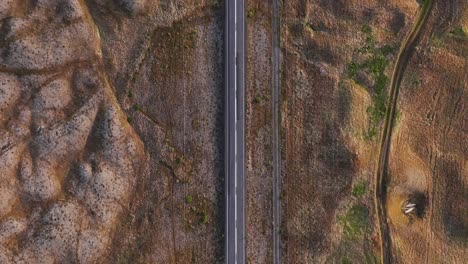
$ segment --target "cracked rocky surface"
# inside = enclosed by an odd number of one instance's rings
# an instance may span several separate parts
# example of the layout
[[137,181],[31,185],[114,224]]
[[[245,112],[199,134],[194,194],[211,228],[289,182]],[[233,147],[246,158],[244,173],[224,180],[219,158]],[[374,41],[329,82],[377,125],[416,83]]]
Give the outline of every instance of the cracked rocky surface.
[[118,218],[127,206],[136,183],[136,178],[144,159],[143,144],[127,121],[117,102],[102,66],[101,44],[97,29],[91,18],[86,5],[81,1],[1,1],[0,12],[2,41],[0,48],[0,100],[1,104],[0,137],[1,150],[0,155],[0,263],[95,263],[108,251]]
[[221,258],[220,209],[221,196],[222,96],[222,30],[218,0],[187,4],[183,1],[117,0],[40,0],[34,1],[9,0],[0,2],[0,263],[161,263],[202,262],[213,263]]

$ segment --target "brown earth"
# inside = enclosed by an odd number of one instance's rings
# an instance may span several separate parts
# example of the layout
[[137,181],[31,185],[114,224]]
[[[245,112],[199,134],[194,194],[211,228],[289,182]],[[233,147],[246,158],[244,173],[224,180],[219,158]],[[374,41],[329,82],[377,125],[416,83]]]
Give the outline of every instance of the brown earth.
[[389,204],[398,195],[406,199],[417,196],[421,199],[418,215],[402,223],[396,219],[405,217],[400,210],[390,214],[395,263],[406,263],[410,260],[419,263],[464,263],[468,254],[466,241],[468,236],[468,215],[466,211],[468,204],[467,171],[467,128],[466,124],[467,80],[467,38],[450,33],[455,27],[467,27],[467,4],[460,1],[451,1],[447,4],[437,0],[432,16],[415,53],[408,65],[407,73],[402,85],[399,106],[401,117],[394,135],[392,152],[390,158],[390,171]]
[[221,5],[219,1],[209,1],[89,0],[46,0],[30,1],[9,0],[0,2],[1,39],[0,46],[0,101],[1,105],[0,134],[1,151],[0,156],[0,263],[216,263],[222,260],[222,237],[223,119],[222,32]]
[[260,1],[248,1],[246,6],[247,42],[246,109],[246,140],[247,144],[246,163],[246,184],[247,188],[246,217],[247,246],[246,251],[247,263],[270,263],[273,257],[272,252],[273,248],[272,225],[272,199],[273,182],[272,175],[272,113],[271,109],[272,79],[272,63],[271,59],[272,53],[272,16],[272,2],[258,0]]
[[[223,38],[222,1],[142,0],[0,0],[0,263],[223,263],[223,258]],[[372,190],[380,125],[378,100],[385,98],[385,77],[390,77],[398,47],[414,21],[419,7],[417,1],[397,0],[283,0],[281,14],[281,26],[282,250],[283,263],[374,263],[380,260],[372,196]],[[437,0],[432,15],[408,64],[401,88],[389,163],[387,203],[393,259],[395,263],[462,263],[467,258],[468,190],[466,106],[468,9],[463,0]],[[272,75],[272,7],[270,1],[246,0],[247,32],[246,128],[247,224],[247,263],[272,263]],[[417,212],[406,216],[401,208],[407,200],[417,203]],[[383,93],[378,90],[378,76],[384,80]]]
[[[399,43],[410,28],[418,10],[418,3],[413,1],[284,1],[282,13],[282,115],[283,162],[286,168],[283,174],[283,261],[287,263],[361,263],[377,261],[380,253],[377,233],[374,229],[374,209],[370,195],[377,154],[378,133],[371,133],[372,121],[369,110],[378,98],[372,68],[358,69],[355,76],[350,77],[350,61],[360,65],[370,59],[373,53],[361,50],[371,33],[375,40],[375,47],[382,50],[385,45],[395,46],[383,57],[386,62],[381,74],[390,76]],[[466,168],[466,128],[465,124],[466,80],[466,39],[449,32],[466,24],[466,6],[459,1],[438,1],[424,36],[407,68],[407,73],[401,89],[398,123],[395,131],[390,160],[390,181],[388,200],[394,260],[399,263],[462,263],[466,255]],[[418,208],[425,214],[410,218],[402,213],[403,201],[417,196]],[[354,197],[355,186],[363,181],[368,188],[362,197]],[[430,124],[421,119],[431,117]],[[417,93],[412,85],[421,86]],[[379,132],[380,120],[375,127]]]

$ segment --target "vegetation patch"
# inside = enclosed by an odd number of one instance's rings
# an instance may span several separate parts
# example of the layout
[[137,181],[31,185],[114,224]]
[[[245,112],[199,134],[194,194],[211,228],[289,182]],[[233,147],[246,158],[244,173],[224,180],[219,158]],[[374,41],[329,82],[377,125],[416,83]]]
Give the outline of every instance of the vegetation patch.
[[247,12],[247,17],[249,20],[253,20],[255,17],[257,12],[256,11],[254,8],[250,8]]
[[182,61],[186,61],[193,58],[195,48],[196,48],[200,33],[199,32],[197,26],[189,21],[184,20],[176,22],[170,27],[161,27],[156,29],[154,35],[151,40],[152,42],[150,51],[148,56],[152,54],[151,59],[157,62],[152,65],[152,72],[168,74],[172,76],[175,74],[187,74],[188,68],[184,65],[179,64]]
[[343,258],[342,259],[341,264],[353,264],[353,263],[349,258],[345,257]]
[[259,104],[263,101],[261,96],[255,96],[254,100],[253,98],[253,103],[255,104]]
[[255,104],[261,104],[265,102],[267,99],[268,101],[268,97],[259,94],[255,96],[252,101]]
[[133,105],[133,109],[136,111],[141,111],[142,110],[141,105],[140,105],[136,103],[136,104]]
[[314,33],[314,30],[311,24],[312,23],[307,22],[306,24],[305,22],[305,29],[311,33]]
[[343,215],[338,217],[338,220],[341,224],[343,228],[344,233],[346,237],[353,240],[359,238],[365,231],[368,227],[369,223],[368,216],[369,213],[367,208],[361,205],[354,205]]
[[366,192],[366,183],[364,182],[359,182],[354,185],[352,191],[352,195],[357,198],[359,198],[363,196]]
[[200,216],[199,223],[202,224],[207,224],[208,222],[208,216],[207,212],[203,210],[204,211],[199,211],[199,218]]
[[221,8],[221,0],[212,0],[208,2],[210,6],[211,5],[214,9],[218,9]]
[[464,38],[467,37],[467,34],[464,28],[460,26],[453,28],[449,33],[454,36],[460,37]]
[[378,259],[377,258],[372,252],[366,251],[365,254],[366,259],[368,264],[375,264],[379,263]]
[[408,76],[406,80],[405,78],[406,85],[408,85],[413,88],[419,88],[421,86],[422,82],[422,80],[413,72],[411,72],[407,74]]
[[348,75],[349,78],[354,79],[357,73],[360,68],[355,62],[350,62],[352,63],[349,63],[347,67]]
[[442,36],[433,36],[430,41],[433,47],[440,48],[441,48],[445,46],[445,41]]
[[198,194],[194,195],[188,194],[190,195],[185,196],[184,201],[185,203],[191,205],[187,207],[188,211],[186,211],[184,218],[186,222],[186,227],[190,229],[194,229],[195,227],[209,224],[210,220],[210,215],[212,215],[212,210],[207,202],[205,198]]
[[357,78],[359,74],[365,74],[370,75],[373,84],[368,88],[372,94],[373,103],[367,110],[369,118],[369,129],[363,133],[366,140],[373,140],[377,134],[377,129],[381,122],[384,118],[387,106],[386,105],[386,87],[389,83],[389,79],[384,73],[389,63],[388,56],[392,54],[396,51],[396,46],[388,45],[388,44],[378,47],[372,29],[369,25],[363,25],[361,31],[366,35],[364,45],[356,50],[356,52],[366,58],[364,61],[360,62],[353,61],[348,64],[347,69],[347,77],[364,86],[364,84]]
[[397,127],[399,122],[400,122],[401,118],[401,114],[402,115],[400,110],[397,107],[395,114],[395,116],[393,124],[393,128]]

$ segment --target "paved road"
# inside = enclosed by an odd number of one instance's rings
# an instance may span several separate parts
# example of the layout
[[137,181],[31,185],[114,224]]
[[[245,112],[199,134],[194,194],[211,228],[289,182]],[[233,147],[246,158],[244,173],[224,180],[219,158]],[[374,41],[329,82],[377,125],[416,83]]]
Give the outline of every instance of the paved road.
[[392,263],[391,243],[387,221],[386,206],[385,207],[386,195],[386,185],[387,179],[386,175],[391,142],[391,138],[396,109],[399,90],[401,81],[405,71],[407,63],[412,53],[412,50],[419,36],[422,29],[428,18],[435,0],[426,0],[423,5],[419,14],[412,28],[405,38],[401,46],[394,69],[391,80],[387,111],[385,117],[384,125],[381,138],[379,157],[375,177],[375,189],[374,198],[377,216],[377,222],[380,236],[381,248],[381,263],[385,264]]
[[226,0],[225,5],[225,117],[225,197],[226,218],[225,223],[225,262],[229,264],[245,264],[245,161],[245,104],[244,100],[245,94],[244,90],[245,82],[244,66],[245,34],[245,17],[244,0]]
[[273,70],[272,75],[273,79],[272,100],[273,149],[273,264],[281,264],[281,239],[280,232],[281,218],[280,220],[281,212],[281,202],[280,198],[281,186],[281,166],[280,131],[280,107],[279,103],[280,87],[280,0],[273,0],[273,29],[272,37],[273,41],[272,45],[273,49],[272,59],[273,65]]

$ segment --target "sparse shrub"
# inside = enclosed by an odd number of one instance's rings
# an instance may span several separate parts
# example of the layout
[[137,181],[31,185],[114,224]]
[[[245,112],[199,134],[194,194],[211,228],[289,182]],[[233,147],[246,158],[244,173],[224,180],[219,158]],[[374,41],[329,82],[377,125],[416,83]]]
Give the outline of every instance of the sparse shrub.
[[341,264],[353,264],[353,263],[349,258],[345,257],[344,256],[341,262]]
[[221,8],[221,4],[220,0],[212,0],[211,3],[212,7],[216,9],[217,9]]
[[361,31],[366,34],[370,34],[372,33],[372,29],[369,25],[365,24],[361,27]]
[[369,25],[366,24],[362,26],[361,31],[366,34],[365,44],[362,47],[357,49],[357,53],[365,53],[369,58],[365,62],[358,64],[354,62],[349,63],[347,67],[347,73],[348,77],[363,85],[365,85],[355,78],[362,69],[366,69],[365,73],[371,73],[374,83],[373,87],[370,87],[373,100],[373,104],[367,110],[369,117],[369,126],[368,130],[364,132],[364,138],[367,140],[373,140],[377,134],[377,128],[385,116],[386,108],[386,96],[385,89],[390,80],[384,73],[389,63],[387,57],[390,54],[396,50],[396,46],[386,45],[380,47],[376,47],[376,40],[373,34],[372,29]]
[[463,28],[461,27],[456,27],[450,31],[450,34],[461,37],[466,37],[466,34]]
[[378,262],[378,261],[376,257],[372,251],[366,251],[365,253],[366,259],[368,264],[377,264]]
[[208,215],[206,211],[200,211],[199,213],[200,217],[200,221],[198,221],[202,224],[207,224],[208,222]]
[[366,183],[364,182],[360,182],[354,185],[352,190],[352,194],[354,197],[359,198],[363,196],[366,192]]
[[368,67],[371,72],[372,73],[376,76],[380,76],[383,71],[384,71],[388,63],[384,56],[376,56],[369,61]]
[[139,104],[135,104],[134,103],[133,108],[135,111],[140,111],[141,110],[141,106]]
[[363,234],[365,230],[368,226],[368,210],[366,207],[359,205],[353,205],[346,213],[345,215],[338,217],[338,221],[342,224],[344,232],[347,238],[354,239],[358,238],[359,236]]
[[364,134],[364,139],[368,141],[375,139],[375,138],[377,135],[377,127],[375,126],[371,126]]
[[253,99],[253,103],[256,104],[260,104],[263,100],[264,99],[260,96],[259,95],[255,96],[255,98]]
[[385,56],[386,56],[390,54],[395,52],[396,48],[397,47],[393,46],[387,44],[378,49],[380,50],[379,51]]
[[359,49],[357,50],[362,53],[374,52],[375,48],[375,37],[373,35],[369,35],[366,37],[365,44],[365,45]]
[[256,16],[256,10],[252,8],[248,10],[247,14],[247,18],[251,20]]
[[384,109],[383,109],[376,104],[373,106],[368,107],[367,112],[369,115],[370,121],[372,126],[374,126],[384,117],[385,113]]
[[306,24],[305,22],[305,27],[309,32],[313,33],[314,31],[313,27],[312,26],[308,21]]
[[440,48],[444,47],[445,43],[444,39],[440,36],[433,36],[431,39],[431,43],[434,47],[439,48]]
[[374,90],[378,96],[383,96],[383,93],[386,86],[388,82],[388,78],[387,76],[383,74],[379,74],[376,79],[375,83]]
[[411,80],[411,86],[414,87],[420,87],[422,82],[421,80],[416,78],[416,79]]
[[192,29],[187,35],[187,39],[192,41],[195,40],[198,35],[198,29],[196,28]]
[[185,198],[186,203],[190,204],[191,203],[193,202],[193,197],[191,195],[187,195]]
[[349,78],[354,78],[356,76],[358,69],[358,65],[356,63],[352,62],[350,63],[349,63],[347,67],[348,75]]
[[288,32],[290,33],[293,38],[298,38],[303,37],[304,33],[304,26],[302,22],[297,22],[299,23],[291,23],[288,28]]

